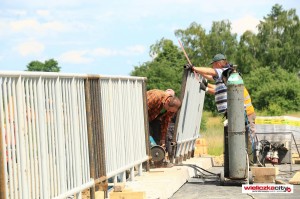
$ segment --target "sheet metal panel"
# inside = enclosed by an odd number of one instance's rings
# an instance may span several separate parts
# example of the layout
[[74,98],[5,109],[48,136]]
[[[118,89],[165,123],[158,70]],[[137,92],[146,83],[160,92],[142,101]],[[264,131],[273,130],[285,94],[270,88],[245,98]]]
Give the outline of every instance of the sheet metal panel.
[[182,105],[179,112],[177,114],[175,129],[177,146],[175,156],[176,159],[180,161],[188,155],[188,153],[192,151],[194,147],[194,143],[196,139],[200,137],[200,128],[202,115],[205,96],[205,92],[201,90],[199,82],[202,78],[199,74],[195,75],[193,72],[185,71],[183,80],[182,95],[181,99],[182,101]]

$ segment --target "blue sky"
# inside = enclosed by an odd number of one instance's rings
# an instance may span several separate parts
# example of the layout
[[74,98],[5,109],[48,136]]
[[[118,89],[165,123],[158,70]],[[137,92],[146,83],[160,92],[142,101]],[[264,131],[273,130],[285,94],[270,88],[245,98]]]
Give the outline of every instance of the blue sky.
[[256,26],[263,17],[270,13],[272,6],[278,3],[286,10],[295,8],[299,17],[300,3],[296,0],[250,0],[246,1],[240,0],[157,0],[146,1],[138,0],[111,0],[107,1],[95,0],[61,0],[57,1],[51,0],[1,0],[0,13],[0,70],[17,71],[26,70],[27,64],[34,60],[43,61],[53,58],[58,61],[61,71],[65,73],[77,73],[127,76],[138,65],[151,60],[149,53],[150,46],[162,38],[172,39],[178,46],[178,41],[174,34],[175,29],[187,29],[192,22],[196,22],[209,31],[213,21],[229,20],[232,24],[232,31],[240,35],[247,29],[256,32]]

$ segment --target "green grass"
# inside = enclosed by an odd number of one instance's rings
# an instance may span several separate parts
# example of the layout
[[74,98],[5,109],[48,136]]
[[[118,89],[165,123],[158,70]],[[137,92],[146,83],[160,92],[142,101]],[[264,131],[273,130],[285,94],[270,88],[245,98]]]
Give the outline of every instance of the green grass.
[[201,136],[206,139],[208,150],[208,154],[211,155],[219,156],[219,155],[223,154],[224,142],[223,137],[223,120],[221,116],[215,116],[217,117],[212,116],[212,114],[208,112],[204,112],[203,115],[203,116],[205,119],[206,120],[205,129],[200,132]]
[[[224,132],[223,126],[223,122],[222,115],[217,116],[213,116],[212,113],[208,112],[203,112],[203,115],[202,120],[205,121],[201,125],[201,129],[200,133],[201,137],[205,138],[207,143],[208,150],[208,154],[218,156],[223,154],[224,148],[224,135],[223,130]],[[295,112],[297,113],[293,113],[283,114],[286,115],[296,117],[300,117],[300,112]],[[258,112],[257,115],[261,115]]]

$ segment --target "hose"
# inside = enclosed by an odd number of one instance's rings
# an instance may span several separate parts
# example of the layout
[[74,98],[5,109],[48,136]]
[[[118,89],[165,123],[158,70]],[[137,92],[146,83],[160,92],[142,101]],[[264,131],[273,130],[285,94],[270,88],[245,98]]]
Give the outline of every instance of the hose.
[[[206,170],[196,165],[192,164],[177,164],[174,166],[188,166],[193,168],[198,171],[202,174],[206,176],[220,176],[220,174],[217,174]],[[210,175],[206,174],[201,171],[202,170],[210,174],[212,175]]]

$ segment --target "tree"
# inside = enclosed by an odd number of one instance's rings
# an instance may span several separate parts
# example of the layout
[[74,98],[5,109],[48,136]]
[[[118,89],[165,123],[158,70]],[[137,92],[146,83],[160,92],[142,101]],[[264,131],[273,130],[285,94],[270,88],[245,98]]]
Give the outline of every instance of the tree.
[[[231,24],[227,19],[219,22],[213,22],[211,30],[207,33],[200,25],[194,22],[186,29],[180,29],[175,31],[176,37],[180,39],[193,65],[198,66],[209,66],[207,65],[216,53],[223,53],[231,63],[238,65],[237,70],[242,73],[244,81],[251,95],[256,110],[272,115],[280,114],[292,111],[299,111],[300,95],[300,86],[298,77],[300,61],[300,26],[299,19],[294,9],[286,11],[279,5],[277,4],[272,7],[271,13],[258,25],[258,34],[248,31],[244,32],[238,41],[236,34],[231,33]],[[131,74],[139,76],[146,76],[148,79],[148,89],[155,88],[165,89],[170,87],[179,93],[182,76],[182,66],[188,62],[180,48],[173,44],[173,42],[167,39],[163,39],[151,46],[150,55],[154,59],[136,67]],[[206,95],[204,109],[216,113],[214,96]]]
[[262,66],[270,66],[270,68],[274,68],[281,67],[291,72],[295,72],[299,69],[300,61],[300,27],[299,18],[296,14],[296,10],[292,9],[287,11],[283,10],[282,6],[275,4],[272,8],[271,13],[265,17],[263,22],[262,20],[258,26],[259,31],[257,37],[259,41],[259,53],[257,54]]
[[165,90],[171,87],[175,91],[177,96],[181,95],[180,94],[182,77],[183,73],[183,66],[185,62],[183,55],[179,50],[177,46],[175,46],[171,40],[165,39],[163,38],[155,44],[150,47],[150,55],[153,59],[152,61],[143,63],[141,66],[135,66],[133,71],[131,73],[132,76],[140,76],[147,77],[147,90],[154,89],[158,89]]
[[241,72],[243,75],[248,74],[253,70],[254,70],[260,67],[260,63],[257,59],[259,42],[255,34],[250,31],[246,31],[241,36],[236,55],[236,63],[238,66],[237,68],[239,72]]
[[[180,38],[185,47],[185,49],[193,65],[198,66],[208,66],[208,63],[210,63],[213,56],[218,53],[222,53],[226,55],[229,60],[234,60],[238,43],[236,39],[236,34],[231,34],[231,23],[226,20],[218,22],[213,22],[212,27],[208,35],[205,31],[199,24],[194,22],[185,30],[180,29],[175,31],[175,35]],[[214,98],[215,97],[207,94],[204,105],[204,109],[216,113],[216,108]]]
[[[271,69],[269,66],[264,68],[260,68],[252,71],[248,76],[244,78],[245,85],[249,91],[251,96],[254,107],[258,110],[262,111],[266,114],[273,115],[280,115],[284,113],[299,111],[300,103],[300,82],[298,78],[296,73],[290,73],[283,69],[279,67],[276,69]],[[252,82],[249,85],[248,82]]]
[[53,59],[48,59],[50,60],[47,60],[43,63],[39,61],[34,61],[30,62],[27,66],[27,70],[25,71],[36,71],[53,72],[60,72],[60,67],[58,66],[58,62]]

